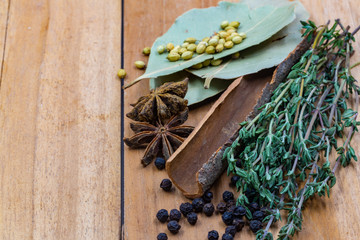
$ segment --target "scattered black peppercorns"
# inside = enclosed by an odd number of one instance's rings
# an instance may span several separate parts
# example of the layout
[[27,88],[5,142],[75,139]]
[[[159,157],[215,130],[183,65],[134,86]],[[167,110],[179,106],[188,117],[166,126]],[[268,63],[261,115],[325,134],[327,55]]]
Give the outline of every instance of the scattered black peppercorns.
[[168,240],[167,234],[165,233],[159,233],[157,237],[157,240]]
[[191,203],[187,202],[188,203],[183,203],[180,205],[180,209],[181,213],[185,216],[191,212],[193,212],[193,207]]
[[160,186],[163,190],[167,192],[171,191],[172,186],[172,182],[168,179],[163,179],[160,185]]
[[208,240],[218,240],[219,239],[219,235],[217,231],[215,230],[211,230],[213,231],[209,231],[208,234]]
[[223,233],[222,240],[233,240],[233,236],[229,234],[225,233],[224,235]]
[[236,186],[236,184],[240,179],[240,177],[235,175],[236,176],[232,176],[231,179],[231,184],[232,186]]
[[237,232],[241,231],[243,228],[245,224],[245,221],[241,219],[237,218],[235,218],[232,223],[235,227]]
[[234,237],[237,231],[235,226],[231,225],[231,226],[226,227],[225,232],[227,234],[229,234],[233,236]]
[[205,203],[210,203],[212,201],[213,197],[213,193],[209,191],[206,191],[203,195],[202,197]]
[[157,169],[161,170],[165,168],[165,166],[166,162],[164,158],[157,157],[154,163],[157,168]]
[[222,202],[220,202],[217,206],[217,211],[222,214],[227,210],[226,203]]
[[192,203],[194,211],[195,212],[200,212],[202,211],[205,204],[204,200],[201,198],[197,198],[193,200]]
[[256,233],[258,230],[262,229],[263,225],[262,227],[262,222],[261,222],[257,220],[251,220],[250,223],[250,228],[252,232]]
[[225,191],[222,196],[224,201],[227,202],[231,200],[234,200],[234,196],[232,192],[228,191]]
[[246,214],[246,209],[244,207],[240,206],[236,206],[233,212],[234,216],[238,218],[240,218]]
[[236,161],[236,165],[238,168],[242,168],[242,163],[240,159]]
[[203,210],[203,211],[206,216],[212,216],[214,212],[215,208],[214,210],[214,205],[212,203],[208,203],[204,205]]
[[180,211],[179,211],[176,209],[172,209],[170,212],[169,218],[170,220],[179,221],[181,219],[181,215]]
[[229,211],[225,212],[222,216],[222,218],[223,222],[227,225],[231,225],[233,221],[233,213],[231,212],[227,212]]
[[196,213],[192,212],[188,214],[187,213],[187,218],[188,222],[192,225],[195,225],[197,221],[198,218]]
[[253,219],[256,220],[260,220],[258,221],[262,222],[263,218],[264,220],[265,214],[261,211],[255,211],[252,215]]
[[226,201],[227,211],[231,212],[234,211],[234,210],[236,206],[236,202],[233,200],[229,200],[227,203]]
[[168,211],[164,209],[162,209],[158,211],[156,215],[157,218],[160,222],[165,223],[167,220],[169,216],[168,213]]
[[175,234],[177,234],[179,231],[181,227],[178,223],[177,221],[170,221],[167,225],[168,230],[172,233]]

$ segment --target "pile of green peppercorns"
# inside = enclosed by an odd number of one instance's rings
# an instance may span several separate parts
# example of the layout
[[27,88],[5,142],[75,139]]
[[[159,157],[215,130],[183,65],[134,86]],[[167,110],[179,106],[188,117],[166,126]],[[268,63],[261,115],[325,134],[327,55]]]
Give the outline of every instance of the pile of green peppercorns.
[[[232,48],[234,45],[239,44],[246,38],[246,33],[242,32],[238,33],[237,30],[240,25],[240,22],[236,21],[231,22],[223,21],[220,26],[221,26],[222,30],[213,34],[212,36],[203,38],[201,41],[191,37],[185,39],[183,44],[175,46],[173,43],[169,43],[165,46],[161,45],[157,47],[157,52],[160,54],[164,53],[166,49],[168,53],[167,58],[169,61],[173,62],[177,61],[181,59],[188,60],[192,58],[194,54],[201,54],[205,53],[210,54],[214,54],[222,52],[224,50]],[[207,60],[201,63],[196,64],[191,68],[198,69],[211,65],[214,66],[220,65],[223,59],[218,59],[216,60]],[[237,58],[241,55],[237,52],[238,53],[233,54],[233,58]]]

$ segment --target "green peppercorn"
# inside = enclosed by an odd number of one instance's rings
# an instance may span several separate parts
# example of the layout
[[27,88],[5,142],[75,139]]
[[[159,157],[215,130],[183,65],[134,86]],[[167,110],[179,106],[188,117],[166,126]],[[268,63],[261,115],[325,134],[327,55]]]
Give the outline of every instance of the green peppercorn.
[[206,37],[202,39],[202,42],[207,42],[211,39],[208,37]]
[[196,41],[196,39],[191,37],[187,38],[186,38],[184,42],[193,43],[197,42]]
[[220,32],[219,34],[221,38],[225,38],[229,36],[229,33],[224,31],[225,32]]
[[179,53],[179,51],[181,47],[178,45],[177,46],[173,48],[170,52],[170,53],[174,52],[172,53]]
[[213,66],[217,66],[221,64],[223,60],[222,59],[219,59],[215,60],[211,60],[210,64]]
[[126,74],[126,71],[123,69],[119,69],[118,73],[117,74],[119,77],[120,78],[122,79],[125,78]]
[[240,53],[239,52],[235,52],[237,53],[232,54],[232,58],[234,59],[238,59],[240,57]]
[[235,31],[237,30],[232,26],[228,26],[223,30],[227,31],[231,29],[233,29]]
[[184,47],[183,47],[179,49],[178,53],[181,55],[188,50]]
[[240,24],[241,23],[237,21],[233,21],[228,25],[233,27],[235,28],[238,28]]
[[222,29],[225,29],[229,24],[230,23],[226,20],[222,22],[221,25],[220,25]]
[[233,39],[231,38],[233,37],[229,36],[225,39],[225,42],[230,41]]
[[137,68],[140,69],[144,69],[145,67],[145,63],[142,61],[135,61],[135,63],[134,63]]
[[142,52],[144,55],[148,56],[150,54],[151,50],[151,48],[149,47],[145,47]]
[[180,55],[177,53],[169,53],[167,57],[168,60],[172,62],[177,61],[180,59]]
[[242,42],[242,38],[239,36],[235,36],[232,38],[232,42],[235,44],[238,44]]
[[174,45],[172,43],[168,43],[166,46],[167,51],[170,52],[173,48],[174,50]]
[[181,47],[186,48],[188,48],[186,47],[190,44],[188,42],[184,42],[181,46]]
[[234,33],[235,32],[237,31],[233,28],[231,28],[226,31],[226,32],[230,34]]
[[222,44],[218,44],[215,49],[217,51],[215,52],[219,52],[218,53],[223,51],[224,49],[224,45]]
[[202,63],[200,63],[193,65],[192,68],[195,69],[200,69],[204,66],[203,65]]
[[203,67],[206,67],[210,65],[211,60],[209,59],[207,60],[206,60],[202,63]]
[[218,43],[219,39],[214,37],[215,38],[211,38],[208,43],[209,43],[210,46],[214,46],[215,47]]
[[215,53],[215,47],[213,46],[207,46],[205,51],[207,54],[211,54]]
[[187,51],[185,52],[181,55],[181,57],[182,59],[187,60],[191,59],[193,55],[193,52],[191,51]]
[[196,53],[201,54],[205,52],[206,46],[207,45],[199,43],[196,48]]
[[194,52],[195,51],[197,46],[195,45],[197,44],[192,43],[187,46],[187,50],[190,51]]
[[247,36],[245,32],[241,32],[240,31],[239,36],[243,38],[241,39],[245,39]]
[[225,43],[225,39],[220,39],[218,43],[219,44],[224,44]]
[[226,43],[225,41],[224,47],[228,49],[232,48],[234,44],[232,41],[227,41]]
[[160,55],[161,54],[165,51],[165,47],[162,45],[161,45],[157,47],[157,51]]

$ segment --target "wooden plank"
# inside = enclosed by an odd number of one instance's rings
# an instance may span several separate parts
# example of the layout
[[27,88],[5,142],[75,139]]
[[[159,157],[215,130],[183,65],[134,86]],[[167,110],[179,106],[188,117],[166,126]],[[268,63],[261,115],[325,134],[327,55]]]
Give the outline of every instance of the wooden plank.
[[[163,171],[158,171],[152,164],[145,168],[139,163],[144,150],[130,150],[125,146],[125,214],[124,239],[128,240],[137,239],[156,239],[158,232],[165,232],[169,234],[165,224],[160,224],[155,217],[157,211],[162,208],[169,209],[178,208],[181,203],[187,201],[177,189],[171,193],[163,192],[159,187],[160,181],[168,175]],[[309,203],[305,211],[303,231],[294,239],[358,239],[360,215],[360,209],[357,204],[360,198],[360,168],[357,164],[353,164],[346,169],[337,170],[338,183],[332,190],[330,199],[326,198],[318,199]],[[125,5],[125,67],[128,73],[127,81],[134,79],[143,73],[133,67],[133,62],[137,60],[147,60],[141,53],[142,47],[151,46],[155,38],[166,32],[176,18],[187,10],[193,8],[202,8],[216,5],[218,1],[148,1],[142,1],[141,7],[134,1],[127,1]],[[341,18],[344,24],[349,24],[353,27],[359,23],[360,8],[356,0],[347,0],[341,1],[331,0],[327,1],[317,0],[301,0],[310,12],[313,19],[319,24],[325,23],[328,19]],[[214,229],[223,234],[225,227],[219,216],[208,218],[201,215],[195,227],[190,226],[184,219],[180,220],[183,229],[175,236],[171,235],[171,239],[205,239],[208,231]],[[135,102],[137,98],[149,92],[147,82],[142,82],[125,91],[125,113],[131,109],[129,103]],[[221,193],[228,188],[229,178],[224,174],[211,190],[215,193],[214,203],[218,203],[221,198]],[[211,105],[210,103],[206,105],[191,111],[187,124],[196,125]],[[242,232],[235,237],[235,239],[254,239],[254,235],[246,227]],[[356,42],[354,45],[356,52],[353,58],[353,63],[359,59],[360,45]],[[353,144],[356,150],[360,151],[360,136],[356,135]],[[130,136],[132,133],[128,125],[130,119],[125,119],[125,136]],[[271,229],[275,235],[284,222],[275,224]],[[360,78],[360,72],[357,68],[352,71],[356,78]]]
[[2,239],[119,239],[120,183],[119,157],[120,148],[120,83],[115,74],[120,65],[120,1],[83,0],[79,1],[24,1],[11,1],[0,98],[0,123],[2,131],[0,138],[1,185],[0,192],[0,235]]

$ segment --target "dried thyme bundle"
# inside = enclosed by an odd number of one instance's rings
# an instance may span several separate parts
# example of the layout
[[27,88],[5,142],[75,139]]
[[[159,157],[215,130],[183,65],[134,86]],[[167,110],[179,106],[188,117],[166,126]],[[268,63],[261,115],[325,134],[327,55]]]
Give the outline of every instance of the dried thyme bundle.
[[[274,92],[270,102],[262,106],[260,113],[253,119],[242,123],[238,138],[233,143],[231,147],[227,148],[224,155],[229,163],[228,172],[241,177],[236,184],[241,194],[236,203],[245,207],[250,203],[244,192],[251,190],[256,192],[256,200],[260,205],[268,207],[269,215],[262,221],[267,223],[266,229],[257,231],[256,239],[273,239],[272,235],[268,230],[272,223],[280,219],[280,210],[287,210],[287,223],[281,228],[278,239],[290,239],[296,232],[301,230],[303,218],[302,213],[303,205],[308,199],[316,194],[321,196],[330,194],[330,188],[334,186],[336,182],[335,172],[340,164],[345,167],[350,163],[352,159],[357,160],[354,149],[350,146],[350,141],[359,124],[356,120],[359,101],[358,96],[359,88],[351,74],[349,59],[353,51],[351,44],[358,29],[353,32],[349,32],[349,27],[345,28],[337,19],[332,27],[327,25],[316,27],[313,22],[301,22],[306,30],[303,36],[315,36],[315,40],[312,46],[293,67],[286,82],[282,83]],[[356,100],[355,109],[351,109],[346,102],[354,96]],[[329,156],[334,150],[337,154],[336,161],[332,162]],[[250,210],[246,208],[248,218],[252,218]]]

